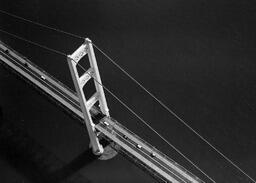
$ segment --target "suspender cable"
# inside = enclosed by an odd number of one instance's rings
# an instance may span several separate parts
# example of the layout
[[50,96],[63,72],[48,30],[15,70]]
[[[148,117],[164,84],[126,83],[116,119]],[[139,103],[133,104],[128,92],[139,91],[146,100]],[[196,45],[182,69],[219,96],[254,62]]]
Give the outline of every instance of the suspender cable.
[[[211,182],[215,183],[217,182],[206,173],[198,166],[191,160],[178,149],[165,138],[150,125],[141,117],[133,110],[118,97],[109,89],[104,85],[97,80],[92,75],[88,73],[95,81],[99,84],[111,95],[119,102],[131,113],[136,117],[150,129],[156,134],[165,142],[179,154],[185,159],[199,171],[208,178]],[[68,55],[64,53],[40,44],[34,42],[21,37],[0,29],[0,32],[2,32],[17,39],[19,39],[28,43],[39,47],[49,51],[53,52],[62,56],[68,57],[66,56]],[[82,70],[86,72],[86,70],[82,65],[77,62],[76,63]],[[73,61],[75,62],[74,59]]]

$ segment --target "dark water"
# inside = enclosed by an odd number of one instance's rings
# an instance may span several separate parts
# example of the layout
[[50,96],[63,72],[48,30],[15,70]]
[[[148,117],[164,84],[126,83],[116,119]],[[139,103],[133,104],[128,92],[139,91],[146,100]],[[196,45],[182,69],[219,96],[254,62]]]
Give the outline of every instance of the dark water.
[[[78,0],[56,1],[37,1],[1,1],[1,9],[41,23],[49,25],[80,35],[89,37],[146,87],[155,94],[195,129],[250,175],[256,179],[256,146],[255,126],[256,113],[255,80],[256,72],[255,35],[256,5],[254,1],[223,0],[219,1],[146,1],[92,1]],[[217,182],[247,183],[252,182],[204,143],[176,119],[162,108],[111,64],[96,50],[96,55],[102,77],[103,83],[113,91],[164,136]],[[0,101],[6,115],[25,127],[32,136],[64,162],[69,162],[88,148],[88,138],[86,134],[75,122],[35,92],[31,88],[15,78],[1,67],[0,92]],[[149,182],[153,180],[140,170],[119,156],[107,162],[101,161],[94,161],[81,168],[79,172],[93,182]],[[66,53],[72,53],[83,41],[25,23],[1,14],[1,28],[10,32]],[[0,33],[1,39],[72,88],[72,83],[65,57],[46,51]],[[140,136],[154,145],[207,182],[209,181],[115,101],[111,96],[107,94],[111,115]],[[26,177],[3,160],[1,164],[1,172],[9,172],[1,175],[5,182],[17,182],[28,181]]]

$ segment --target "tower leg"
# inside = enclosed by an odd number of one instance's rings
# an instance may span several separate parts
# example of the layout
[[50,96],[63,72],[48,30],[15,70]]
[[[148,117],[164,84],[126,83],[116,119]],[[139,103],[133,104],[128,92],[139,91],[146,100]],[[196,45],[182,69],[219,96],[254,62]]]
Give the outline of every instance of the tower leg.
[[83,112],[84,120],[84,121],[86,125],[90,140],[94,154],[98,155],[102,154],[104,150],[103,149],[102,145],[100,144],[96,134],[95,128],[88,108],[87,107],[87,101],[86,101],[82,86],[80,85],[79,78],[76,66],[76,64],[72,58],[69,57],[67,58],[69,67],[71,72],[72,77],[79,100],[82,112]]

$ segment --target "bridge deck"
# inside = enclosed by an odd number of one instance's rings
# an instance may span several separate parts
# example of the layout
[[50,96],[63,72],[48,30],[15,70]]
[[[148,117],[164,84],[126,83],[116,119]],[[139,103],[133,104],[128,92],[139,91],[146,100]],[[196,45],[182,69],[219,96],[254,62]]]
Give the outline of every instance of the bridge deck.
[[[127,129],[115,120],[112,118],[104,117],[96,122],[96,128],[104,137],[112,142],[112,147],[129,157],[138,165],[142,166],[152,175],[159,180],[164,182],[183,183],[202,183],[204,182],[184,168],[149,144]],[[64,109],[71,113],[80,120],[83,116],[79,105],[78,98],[73,91],[72,91],[53,77],[13,50],[0,41],[0,59],[2,63],[13,70],[17,73],[42,91],[64,107]],[[100,112],[94,106],[90,112],[95,118]]]

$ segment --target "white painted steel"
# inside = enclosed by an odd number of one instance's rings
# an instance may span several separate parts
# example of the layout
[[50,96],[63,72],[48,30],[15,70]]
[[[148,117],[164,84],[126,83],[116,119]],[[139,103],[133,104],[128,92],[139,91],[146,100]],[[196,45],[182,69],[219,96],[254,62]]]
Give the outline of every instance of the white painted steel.
[[71,56],[70,54],[70,58],[71,58],[76,62],[74,63],[78,63],[81,59],[82,57],[86,55],[87,51],[87,45],[86,44],[82,44]]
[[91,78],[92,76],[93,78],[93,69],[91,68],[87,70],[79,79],[80,85],[83,87]]
[[[90,140],[92,148],[94,153],[98,155],[103,153],[104,150],[102,146],[99,142],[99,140],[97,137],[93,121],[92,120],[91,115],[87,106],[87,103],[83,89],[83,87],[80,83],[79,77],[76,65],[76,62],[69,56],[68,55],[67,59],[69,67],[75,88],[78,95],[80,105],[83,113],[84,119],[86,125]],[[78,54],[81,55],[81,53]]]
[[98,92],[100,97],[99,98],[100,108],[103,114],[106,114],[104,115],[109,116],[109,111],[106,100],[102,84],[101,78],[99,72],[97,63],[96,58],[94,52],[93,46],[90,39],[86,38],[85,41],[88,48],[88,50],[87,50],[90,63],[91,66],[94,70],[94,75],[95,79],[94,81],[96,88],[97,92]]
[[[162,161],[169,167],[174,170],[179,174],[189,180],[189,182],[197,183],[204,183],[200,179],[187,173],[187,171],[183,170],[185,168],[180,169],[176,162],[170,161],[169,158],[163,155],[157,151],[155,151],[155,148],[148,144],[143,142],[140,138],[118,125],[113,121],[109,118],[105,117],[103,123],[106,122],[109,126],[113,127],[124,136],[126,137],[124,142],[119,140],[116,136],[116,134],[108,131],[99,125],[92,124],[92,127],[100,131],[123,148],[128,152],[133,155],[148,166],[155,170],[158,173],[170,181],[175,182],[179,182],[168,174],[160,169],[154,162],[154,158],[160,159]],[[84,114],[80,110],[73,106],[69,100],[63,96],[63,94],[68,96],[76,101],[80,101],[75,94],[67,90],[67,89],[43,72],[42,72],[36,67],[32,65],[28,65],[28,67],[23,69],[16,65],[0,54],[0,60],[1,60],[37,86],[54,98],[83,119],[85,119]],[[23,65],[28,62],[13,51],[9,51],[9,55],[13,56],[15,58],[20,62],[19,65]],[[143,152],[142,150],[146,150],[148,155],[153,151],[156,155],[152,158],[146,158],[142,156]],[[140,144],[142,148],[140,149],[133,149],[128,145],[130,139],[133,144]],[[47,86],[54,85],[58,91],[53,91]],[[7,50],[8,48],[1,44],[0,43],[0,48]],[[40,76],[46,76],[46,80],[40,80]],[[34,71],[37,75],[34,74],[29,71],[30,70]]]
[[98,101],[99,97],[99,96],[98,92],[97,92],[93,94],[91,98],[87,101],[87,108],[90,110],[93,105]]
[[[109,116],[109,111],[106,100],[98,68],[96,59],[91,41],[91,40],[85,38],[85,43],[80,46],[73,54],[67,56],[67,60],[75,88],[78,95],[80,105],[84,116],[84,120],[86,124],[91,143],[94,154],[103,154],[103,148],[99,141],[95,132],[95,129],[90,112],[89,113],[90,109],[98,100],[101,112],[107,116]],[[83,88],[85,85],[91,78],[93,78],[95,87],[97,92],[87,101],[84,92]],[[79,62],[87,53],[90,64],[90,69],[84,72],[80,78],[77,70],[77,67],[81,67]]]

